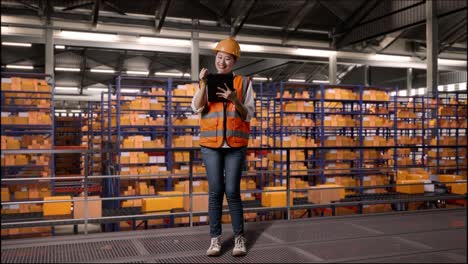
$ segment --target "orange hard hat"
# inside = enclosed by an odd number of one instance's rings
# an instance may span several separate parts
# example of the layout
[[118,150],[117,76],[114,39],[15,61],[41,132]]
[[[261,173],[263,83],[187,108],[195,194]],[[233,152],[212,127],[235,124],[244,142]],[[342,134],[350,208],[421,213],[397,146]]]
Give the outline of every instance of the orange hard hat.
[[240,47],[237,41],[230,37],[226,39],[220,41],[213,50],[217,52],[220,51],[222,51],[232,55],[235,56],[236,60],[240,58]]

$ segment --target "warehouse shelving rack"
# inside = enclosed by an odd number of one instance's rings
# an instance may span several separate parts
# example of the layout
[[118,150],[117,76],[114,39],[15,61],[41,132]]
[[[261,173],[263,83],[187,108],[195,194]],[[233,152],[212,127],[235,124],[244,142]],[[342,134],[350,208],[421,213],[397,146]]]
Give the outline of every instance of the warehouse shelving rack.
[[[48,79],[48,82],[51,87],[51,91],[33,91],[1,90],[1,103],[2,113],[16,113],[36,111],[49,113],[51,120],[51,125],[43,124],[30,125],[28,124],[6,124],[2,119],[1,130],[1,134],[8,136],[42,135],[43,135],[45,139],[49,139],[52,149],[54,145],[54,108],[53,104],[54,88],[54,80],[49,75],[32,73],[25,73],[3,72],[1,74],[2,78],[11,78],[15,77],[31,79]],[[42,99],[50,100],[50,107],[42,107],[35,105],[24,105],[10,104],[14,101],[19,100],[40,100]],[[13,174],[19,174],[25,167],[23,166],[2,166],[2,177],[8,177],[10,173],[7,167],[9,167],[14,170]],[[49,157],[49,164],[45,166],[49,169],[49,175],[53,176],[55,170],[54,157],[53,155]],[[36,168],[41,169],[45,167],[41,165],[33,165],[31,164],[26,167],[31,169]],[[29,151],[23,147],[20,154],[29,154]],[[55,181],[51,181],[51,185],[52,192],[55,188]],[[38,172],[30,172],[34,174]]]
[[[307,139],[317,140],[319,132],[315,125],[309,126],[296,124],[298,120],[311,120],[314,125],[317,121],[317,112],[313,111],[305,111],[305,107],[315,107],[313,98],[316,85],[307,83],[303,84],[287,82],[282,82],[278,83],[271,83],[268,88],[276,95],[273,99],[273,129],[269,131],[269,135],[273,140],[273,147],[286,147],[286,138],[293,143],[291,136],[301,137]],[[295,160],[291,161],[313,170],[317,167],[317,156],[315,151],[304,151],[304,159]],[[286,162],[283,157],[284,151],[280,155],[280,162],[273,162],[273,169],[279,169],[284,171]],[[294,172],[294,176],[301,179],[310,175],[305,175],[305,170],[298,170]],[[288,104],[298,104],[302,104],[304,109],[289,109]],[[286,119],[293,117],[294,115],[295,121],[293,126],[286,125]],[[279,180],[275,179],[276,183],[284,184],[283,173],[280,173]],[[283,96],[285,92],[290,92],[290,99]],[[301,92],[301,98],[296,98],[292,95]],[[308,93],[308,98],[302,98],[302,92]],[[313,183],[317,179],[314,176]],[[279,167],[275,165],[278,163]]]
[[[54,80],[50,75],[35,73],[2,72],[1,107],[2,114],[1,133],[2,136],[22,137],[19,139],[20,144],[13,154],[9,154],[9,150],[2,144],[2,153],[1,178],[8,181],[2,181],[2,186],[8,187],[8,200],[23,202],[28,201],[35,202],[29,198],[30,195],[26,187],[35,185],[38,189],[49,182],[50,185],[46,186],[52,195],[56,192],[58,187],[55,177],[55,154],[37,153],[38,149],[31,149],[29,145],[23,143],[24,137],[33,136],[41,136],[43,140],[50,142],[50,151],[54,148],[55,129],[54,122],[54,106],[53,102],[54,92]],[[18,124],[12,124],[6,120],[9,117],[3,115],[18,114],[18,117],[28,115],[32,112],[46,113],[50,118],[50,124],[27,124],[30,122],[23,120]],[[46,91],[38,90],[37,82],[33,84],[28,84],[29,88],[26,90],[21,82],[21,90],[14,90],[11,88],[3,88],[4,78],[21,78],[21,81],[27,79],[34,82],[39,80],[45,81],[51,90]],[[19,165],[3,164],[3,159],[11,155],[23,155],[31,157],[27,160],[27,164]],[[2,205],[2,209],[24,210],[22,206],[17,205],[5,206]],[[10,192],[12,186],[18,193],[26,191],[27,198],[15,194],[13,197]],[[39,104],[35,104],[33,100],[45,100],[49,106],[44,107]],[[43,162],[47,160],[47,164],[36,164],[40,158],[44,158]],[[49,177],[51,180],[35,180],[36,177]],[[18,178],[24,178],[24,181],[17,181]],[[36,147],[43,148],[36,143]],[[37,199],[40,197],[32,197],[31,199]]]
[[[391,110],[394,117],[395,146],[407,147],[408,148],[394,149],[394,170],[405,167],[414,167],[424,165],[423,151],[425,147],[425,129],[427,118],[424,106],[425,101],[427,101],[425,97],[415,96],[394,96],[393,100],[394,106]],[[398,165],[399,158],[407,156],[411,157],[412,164],[406,165]],[[411,142],[406,142],[411,138],[415,139]],[[412,125],[412,127],[403,127],[401,126]],[[419,154],[419,164],[416,158]],[[403,109],[405,114],[406,115],[401,114]],[[422,151],[421,149],[417,146],[422,146]],[[406,151],[410,153],[402,153]]]
[[[269,89],[268,84],[252,80],[253,90],[255,94],[254,100],[255,102],[255,111],[254,116],[255,120],[255,124],[251,124],[251,140],[249,146],[268,148],[269,146],[268,141],[270,128],[269,123],[272,119],[270,109],[276,95],[273,90]],[[258,186],[264,186],[266,178],[268,179],[267,166],[263,166],[267,158],[269,151],[265,150],[250,150],[246,151],[249,158],[252,154],[254,159],[247,158],[247,165],[248,169],[244,175],[250,178],[255,178],[256,186],[255,190],[258,190]],[[258,197],[254,194],[256,200],[260,199],[260,195]],[[248,194],[252,196],[252,193]]]
[[[467,175],[467,155],[468,151],[467,138],[467,98],[466,91],[449,91],[441,92],[436,90],[435,110],[431,111],[432,115],[431,121],[436,120],[434,126],[430,126],[431,130],[431,140],[435,138],[436,142],[435,146],[436,152],[435,162],[436,161],[435,174],[450,174]],[[441,137],[455,137],[455,144],[441,144]],[[443,150],[453,150],[453,153],[445,155]],[[444,110],[450,113],[443,113]],[[427,158],[431,161],[431,157]],[[440,164],[442,160],[444,164]]]
[[[88,171],[90,175],[103,175],[102,164],[101,150],[102,144],[102,139],[101,137],[102,133],[101,129],[103,120],[102,113],[100,106],[100,102],[88,102],[87,106],[84,113],[83,113],[81,145],[93,153],[92,159],[91,156],[88,163]],[[82,160],[82,164],[81,168],[83,176],[84,172],[84,160]]]
[[[83,113],[74,113],[73,116],[59,116],[55,115],[55,146],[63,148],[68,148],[74,146],[78,146],[81,144],[82,130],[83,117]],[[80,168],[81,158],[79,154],[56,154],[55,157],[55,175],[59,176],[74,175],[80,175]]]
[[[124,125],[121,121],[122,113],[131,113],[148,115],[152,118],[167,117],[168,105],[171,101],[171,97],[169,90],[172,85],[171,79],[149,78],[122,76],[116,76],[114,84],[108,85],[108,92],[103,92],[101,98],[101,113],[107,117],[107,126],[102,125],[102,131],[104,132],[101,136],[105,141],[103,147],[106,154],[105,159],[104,170],[105,174],[112,175],[122,175],[123,168],[130,168],[136,166],[141,166],[150,164],[131,163],[125,164],[121,162],[122,154],[126,155],[135,149],[126,149],[121,146],[121,138],[128,136],[141,135],[155,137],[164,137],[165,144],[164,147],[171,147],[166,144],[171,139],[171,135],[166,131],[170,131],[172,124],[165,118],[164,125]],[[153,99],[164,102],[165,107],[161,110],[139,109],[122,109],[122,104],[130,101],[137,96],[142,98]],[[106,197],[120,197],[121,185],[121,177],[104,179],[103,194]],[[155,86],[164,88],[165,95],[150,95],[146,92]],[[104,202],[104,208],[111,208],[115,209],[120,208],[120,200],[114,200],[109,202]],[[122,92],[122,87],[139,90],[139,92]],[[172,159],[169,154],[165,153],[165,161],[172,164]],[[120,226],[113,224],[110,228],[114,230],[118,230]],[[153,85],[144,85],[134,84],[137,82],[149,83]],[[152,149],[141,149],[141,152],[150,152]],[[159,162],[160,166],[167,162]],[[152,179],[152,186],[156,182]]]

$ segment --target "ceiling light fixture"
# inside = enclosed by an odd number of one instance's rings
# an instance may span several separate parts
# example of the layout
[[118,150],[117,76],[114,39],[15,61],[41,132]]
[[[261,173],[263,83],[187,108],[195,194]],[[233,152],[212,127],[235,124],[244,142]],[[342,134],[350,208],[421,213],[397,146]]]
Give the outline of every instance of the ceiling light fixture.
[[183,73],[181,72],[155,72],[155,75],[158,76],[166,76],[181,77],[183,76]]
[[303,79],[288,79],[288,82],[299,82],[303,83],[306,81]]
[[98,33],[90,32],[71,31],[65,30],[60,31],[60,36],[64,38],[71,39],[83,40],[104,41],[117,41],[119,37],[115,34]]
[[370,58],[374,60],[391,61],[397,61],[395,62],[402,61],[410,61],[411,59],[411,57],[407,56],[389,55],[381,54],[374,54],[376,55],[371,55],[371,57]]
[[76,89],[76,91],[80,88],[76,87],[69,87],[57,86],[56,85],[55,90],[62,90],[75,91]]
[[147,75],[150,73],[147,71],[126,71],[126,74],[133,75]]
[[293,52],[297,55],[302,56],[322,57],[330,57],[330,55],[335,54],[337,53],[334,51],[324,50],[314,49],[310,49],[298,48]]
[[33,66],[19,65],[6,65],[6,68],[15,69],[24,69],[31,70],[35,68]]
[[80,68],[73,68],[59,67],[55,67],[55,71],[73,72],[79,72],[81,71]]
[[115,73],[115,70],[109,69],[90,69],[90,72],[97,73],[111,73],[111,74]]
[[330,82],[326,80],[314,80],[311,82],[316,83],[322,83],[327,84]]
[[2,42],[2,45],[6,46],[10,46],[25,47],[31,47],[32,45],[31,43],[27,43],[11,42]]
[[143,36],[138,38],[138,41],[144,44],[148,44],[166,46],[189,47],[190,47],[192,43],[190,40],[177,39],[165,38],[145,37],[144,38]]

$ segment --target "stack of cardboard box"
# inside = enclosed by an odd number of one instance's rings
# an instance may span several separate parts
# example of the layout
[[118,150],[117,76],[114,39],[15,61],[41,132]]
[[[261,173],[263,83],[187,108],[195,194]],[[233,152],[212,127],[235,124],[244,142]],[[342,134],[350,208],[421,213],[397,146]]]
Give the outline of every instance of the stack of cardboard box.
[[[326,88],[325,91],[324,99],[329,100],[357,100],[358,96],[350,89],[340,88]],[[319,99],[322,97],[321,92],[319,91],[316,98]]]
[[362,98],[363,101],[390,101],[390,96],[387,91],[377,90],[367,89],[363,91]]

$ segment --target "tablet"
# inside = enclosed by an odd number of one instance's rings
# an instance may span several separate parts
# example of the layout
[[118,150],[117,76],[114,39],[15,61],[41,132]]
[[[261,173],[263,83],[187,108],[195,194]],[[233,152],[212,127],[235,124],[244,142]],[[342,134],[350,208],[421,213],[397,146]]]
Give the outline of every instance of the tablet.
[[217,87],[223,87],[221,88],[225,89],[225,83],[232,92],[234,90],[233,85],[233,79],[234,77],[232,71],[231,73],[225,74],[208,74],[207,77],[208,100],[210,102],[227,102],[228,100],[222,97],[219,97],[216,93],[220,92]]

